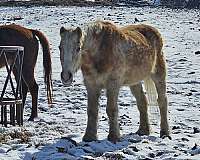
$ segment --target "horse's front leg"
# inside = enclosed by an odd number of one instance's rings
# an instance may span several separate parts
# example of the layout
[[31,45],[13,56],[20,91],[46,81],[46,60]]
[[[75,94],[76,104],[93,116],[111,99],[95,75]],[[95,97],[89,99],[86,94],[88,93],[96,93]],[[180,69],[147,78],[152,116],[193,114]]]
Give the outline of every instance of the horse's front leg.
[[86,81],[85,83],[87,91],[88,100],[87,115],[88,115],[87,126],[85,134],[83,137],[83,141],[87,141],[86,142],[97,140],[97,130],[98,114],[98,100],[100,95],[101,89],[96,85],[88,84]]
[[106,110],[109,120],[109,131],[108,140],[113,142],[115,143],[119,140],[120,136],[120,133],[118,119],[118,107],[117,103],[119,91],[120,85],[119,87],[118,83],[112,82],[108,85],[107,90],[107,106]]

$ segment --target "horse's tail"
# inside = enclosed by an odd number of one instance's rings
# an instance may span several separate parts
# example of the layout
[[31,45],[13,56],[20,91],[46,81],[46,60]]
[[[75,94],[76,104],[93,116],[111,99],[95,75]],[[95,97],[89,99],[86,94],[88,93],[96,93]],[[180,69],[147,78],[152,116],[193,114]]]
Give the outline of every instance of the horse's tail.
[[148,79],[147,77],[144,81],[144,84],[147,96],[148,102],[148,103],[150,106],[154,106],[157,105],[157,100],[158,96],[157,91],[155,85],[153,81],[149,76]]
[[44,75],[44,80],[47,87],[47,95],[49,105],[51,102],[52,104],[52,68],[51,63],[52,65],[51,59],[50,48],[49,43],[47,39],[43,33],[37,30],[31,30],[33,34],[37,36],[38,37],[43,50],[43,59]]

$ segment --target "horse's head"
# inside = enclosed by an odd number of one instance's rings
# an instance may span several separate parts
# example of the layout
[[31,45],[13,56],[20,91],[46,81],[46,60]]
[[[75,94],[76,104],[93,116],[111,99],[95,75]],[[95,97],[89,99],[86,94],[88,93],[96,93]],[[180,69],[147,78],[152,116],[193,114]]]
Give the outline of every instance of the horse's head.
[[80,50],[81,46],[82,32],[81,28],[77,27],[76,29],[66,29],[63,27],[61,27],[60,32],[61,39],[59,48],[60,50],[60,59],[62,67],[61,78],[62,81],[64,85],[70,85],[72,82],[74,73],[78,70],[80,61]]

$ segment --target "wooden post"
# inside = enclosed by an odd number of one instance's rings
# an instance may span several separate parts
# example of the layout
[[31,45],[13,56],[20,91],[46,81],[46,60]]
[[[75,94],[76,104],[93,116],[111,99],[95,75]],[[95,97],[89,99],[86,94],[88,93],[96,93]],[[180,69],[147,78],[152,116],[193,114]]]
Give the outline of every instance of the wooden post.
[[7,127],[7,109],[6,105],[3,105],[4,111],[4,126]]
[[4,121],[4,113],[3,115],[4,111],[4,108],[2,104],[1,107],[1,122],[3,125]]
[[23,108],[22,104],[16,104],[16,117],[17,123],[19,126],[23,125]]
[[[3,89],[0,96],[1,117],[1,122],[6,128],[8,123],[7,114],[7,107],[10,106],[10,123],[11,125],[15,125],[15,120],[16,120],[18,125],[20,126],[23,125],[23,109],[22,90],[21,80],[22,72],[23,59],[24,51],[24,47],[18,46],[0,46],[0,58],[4,58],[5,63],[7,72],[7,75],[6,80],[4,84]],[[5,98],[4,94],[6,93],[7,84],[9,83],[10,82],[12,91],[13,99],[10,95],[9,98]],[[17,74],[18,72],[16,79],[16,89],[12,80],[11,74],[13,70],[17,65]],[[7,52],[14,54],[14,59],[12,59],[12,63],[11,66],[8,62],[9,60],[7,56]]]
[[10,124],[14,126],[15,126],[15,106],[16,105],[12,104],[10,106]]

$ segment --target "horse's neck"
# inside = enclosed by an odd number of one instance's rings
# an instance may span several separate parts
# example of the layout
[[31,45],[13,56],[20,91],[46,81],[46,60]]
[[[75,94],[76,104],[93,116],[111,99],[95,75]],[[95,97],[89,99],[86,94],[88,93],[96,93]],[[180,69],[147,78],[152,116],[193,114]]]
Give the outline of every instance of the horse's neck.
[[88,35],[87,30],[85,33],[84,31],[82,42],[82,47],[81,47],[83,52],[81,53],[84,54],[88,54],[88,51],[92,51],[94,53],[90,53],[92,54],[95,53],[98,47],[96,41],[92,35],[89,33]]

